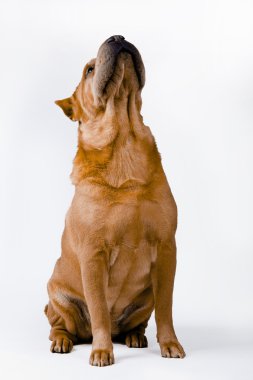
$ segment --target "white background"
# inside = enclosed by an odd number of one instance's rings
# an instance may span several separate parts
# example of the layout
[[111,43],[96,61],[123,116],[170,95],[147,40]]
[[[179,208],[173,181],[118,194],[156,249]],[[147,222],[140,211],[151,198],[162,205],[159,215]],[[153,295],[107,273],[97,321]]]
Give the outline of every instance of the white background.
[[[0,7],[0,74],[1,136],[0,140],[1,206],[1,262],[0,275],[1,317],[0,373],[2,379],[53,379],[142,378],[195,379],[238,379],[249,380],[253,378],[253,327],[252,282],[253,252],[252,233],[253,155],[252,151],[253,103],[253,2],[244,0],[140,1],[53,0],[49,1],[1,0]],[[163,164],[177,202],[179,211],[178,246],[178,265],[174,296],[174,316],[177,333],[187,353],[185,360],[162,359],[155,341],[155,326],[152,320],[147,332],[150,348],[139,350],[115,345],[116,364],[109,368],[93,368],[88,365],[90,345],[77,346],[70,355],[54,355],[49,352],[49,326],[42,309],[47,302],[46,285],[56,260],[60,254],[60,241],[65,215],[74,191],[69,178],[77,140],[77,125],[68,120],[54,104],[54,100],[71,95],[79,81],[84,64],[95,56],[101,43],[112,34],[122,34],[139,48],[145,64],[147,81],[143,93],[143,114],[145,123],[151,127],[163,159]]]

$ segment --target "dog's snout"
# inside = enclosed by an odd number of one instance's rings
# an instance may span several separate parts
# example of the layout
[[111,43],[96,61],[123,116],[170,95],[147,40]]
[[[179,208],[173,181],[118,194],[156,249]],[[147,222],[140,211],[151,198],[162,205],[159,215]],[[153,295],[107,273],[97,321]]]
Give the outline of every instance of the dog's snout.
[[[121,35],[112,35],[103,42],[98,51],[96,61],[96,68],[93,79],[93,89],[95,96],[98,101],[103,98],[104,100],[108,93],[104,90],[109,82],[112,84],[107,89],[113,87],[113,81],[112,77],[115,71],[119,64],[119,56],[121,53],[121,59],[125,61],[124,65],[128,66],[130,72],[131,70],[135,71],[135,75],[132,76],[136,79],[136,74],[139,85],[140,91],[143,87],[145,82],[145,69],[140,54],[135,46],[129,42]],[[119,79],[121,76],[117,75],[115,76]]]
[[115,36],[110,36],[112,37],[108,38],[107,43],[109,43],[121,41],[125,39],[123,36],[119,35],[113,35]]

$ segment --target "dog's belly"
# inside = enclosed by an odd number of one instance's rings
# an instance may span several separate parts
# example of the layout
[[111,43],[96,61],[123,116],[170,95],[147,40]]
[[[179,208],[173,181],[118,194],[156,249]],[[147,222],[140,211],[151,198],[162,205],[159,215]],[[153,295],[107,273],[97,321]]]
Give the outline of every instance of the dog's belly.
[[111,257],[113,259],[113,263],[111,263],[109,272],[108,291],[107,297],[110,310],[120,310],[128,305],[141,293],[151,285],[151,265],[156,256],[156,246],[150,247],[144,240],[137,248],[133,248],[122,245],[121,246],[117,246],[112,250]]
[[154,305],[151,278],[151,267],[155,260],[156,256],[156,245],[151,246],[144,239],[136,248],[127,246],[123,244],[114,248],[111,253],[110,260],[111,264],[109,272],[109,276],[107,298],[112,321],[112,333],[115,334],[134,327],[148,319],[153,309]]
[[151,271],[156,259],[158,242],[162,240],[161,231],[164,224],[162,215],[156,202],[142,201],[126,204],[116,203],[108,211],[104,230],[105,234],[104,238],[108,247],[111,247],[108,260],[109,272],[108,280],[107,297],[108,306],[112,317],[113,326],[123,328],[128,325],[131,318],[133,323],[144,322],[149,316],[153,308],[153,295],[151,279]]

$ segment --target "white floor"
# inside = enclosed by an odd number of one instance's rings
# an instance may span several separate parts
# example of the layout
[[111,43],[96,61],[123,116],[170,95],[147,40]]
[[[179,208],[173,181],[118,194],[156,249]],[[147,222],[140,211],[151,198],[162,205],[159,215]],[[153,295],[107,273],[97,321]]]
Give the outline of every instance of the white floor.
[[75,346],[71,354],[63,355],[49,353],[50,343],[47,339],[49,328],[46,320],[39,327],[34,323],[25,325],[15,333],[11,331],[3,331],[3,335],[0,353],[0,379],[34,380],[69,379],[81,380],[86,379],[127,379],[132,378],[145,379],[159,379],[163,377],[173,380],[181,379],[186,380],[220,380],[253,380],[253,329],[246,326],[241,328],[197,326],[189,325],[177,326],[177,332],[188,356],[184,359],[167,359],[160,357],[159,349],[155,337],[155,326],[152,319],[147,331],[147,335],[149,342],[149,347],[145,349],[130,349],[123,345],[115,344],[114,351],[116,362],[113,366],[104,368],[92,367],[88,364],[90,345],[83,345]]

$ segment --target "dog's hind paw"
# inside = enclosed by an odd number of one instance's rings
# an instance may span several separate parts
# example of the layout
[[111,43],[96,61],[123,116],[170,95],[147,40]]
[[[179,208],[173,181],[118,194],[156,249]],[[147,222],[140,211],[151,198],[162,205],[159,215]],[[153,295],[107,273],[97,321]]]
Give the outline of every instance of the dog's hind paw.
[[53,340],[53,341],[51,345],[50,351],[54,353],[70,353],[73,347],[73,342],[67,337],[60,337]]
[[144,348],[148,346],[148,342],[146,337],[145,335],[138,332],[132,331],[127,334],[125,340],[125,344],[130,348]]

